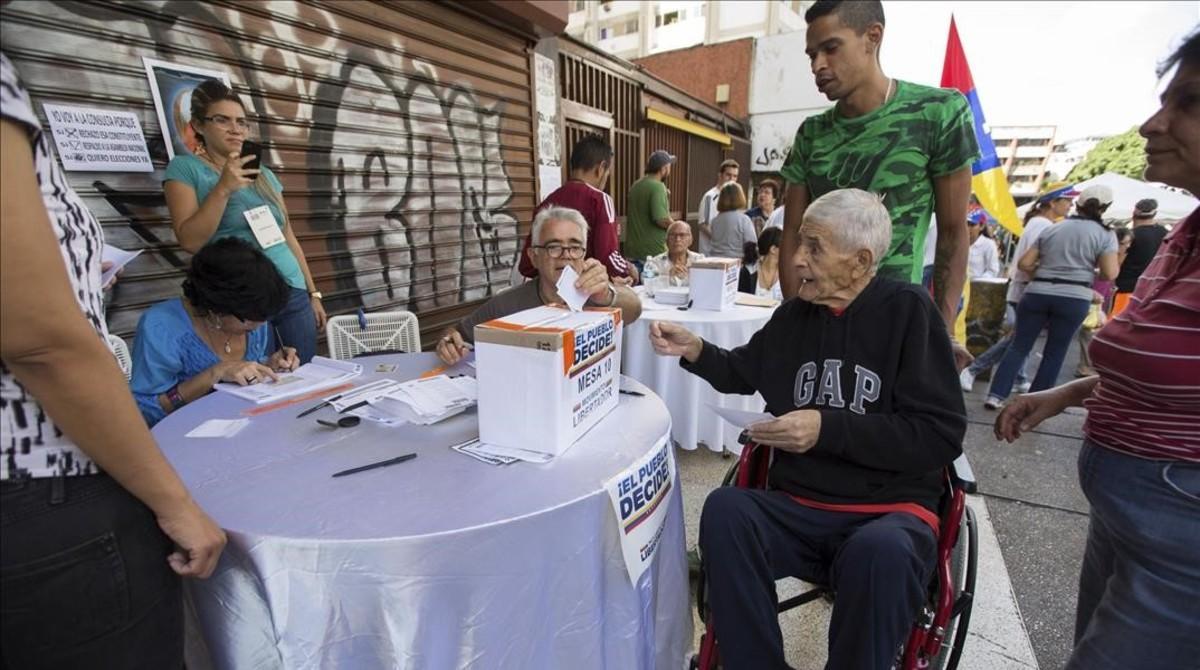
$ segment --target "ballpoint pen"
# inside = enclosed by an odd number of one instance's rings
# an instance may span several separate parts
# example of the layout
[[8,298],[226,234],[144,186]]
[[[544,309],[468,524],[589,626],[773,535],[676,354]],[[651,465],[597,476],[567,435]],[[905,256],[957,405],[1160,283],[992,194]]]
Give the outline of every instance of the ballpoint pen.
[[333,474],[332,477],[339,477],[378,468],[385,467],[407,461],[416,458],[417,454],[414,452],[390,459],[341,471]]

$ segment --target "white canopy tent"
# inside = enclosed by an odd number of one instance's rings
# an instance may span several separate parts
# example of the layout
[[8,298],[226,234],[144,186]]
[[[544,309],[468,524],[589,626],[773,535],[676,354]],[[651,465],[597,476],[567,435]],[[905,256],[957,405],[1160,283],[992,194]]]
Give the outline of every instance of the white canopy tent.
[[[1075,184],[1074,189],[1081,190],[1092,185],[1102,184],[1112,189],[1115,199],[1106,212],[1106,218],[1117,220],[1130,220],[1135,202],[1145,198],[1152,198],[1158,201],[1158,209],[1157,220],[1168,223],[1184,219],[1200,205],[1200,199],[1171,189],[1161,184],[1143,182],[1113,173],[1105,173]],[[1018,214],[1023,217],[1033,203],[1032,201],[1018,208]]]

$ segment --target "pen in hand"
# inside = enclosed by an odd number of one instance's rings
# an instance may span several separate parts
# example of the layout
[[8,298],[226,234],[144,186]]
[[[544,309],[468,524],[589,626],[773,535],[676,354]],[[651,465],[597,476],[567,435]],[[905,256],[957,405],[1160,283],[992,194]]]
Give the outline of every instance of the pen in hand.
[[272,325],[275,341],[277,345],[277,358],[276,363],[277,371],[294,371],[298,365],[299,362],[294,349],[287,347],[281,337],[277,326]]

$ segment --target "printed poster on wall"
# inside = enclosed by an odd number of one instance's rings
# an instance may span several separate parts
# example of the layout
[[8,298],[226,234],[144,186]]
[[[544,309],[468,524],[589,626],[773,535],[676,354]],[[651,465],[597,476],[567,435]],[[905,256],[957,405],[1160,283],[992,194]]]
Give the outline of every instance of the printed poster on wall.
[[660,543],[669,506],[670,494],[675,482],[676,466],[668,432],[649,453],[626,470],[605,483],[616,518],[626,567],[632,583],[636,586],[638,580],[652,561]]
[[150,172],[154,170],[137,113],[43,103],[43,107],[49,121],[63,169],[69,171],[132,172]]
[[206,79],[218,79],[228,86],[232,85],[226,72],[175,64],[143,57],[145,67],[169,158],[173,158],[178,154],[194,153],[199,145],[190,124],[190,116],[191,92]]

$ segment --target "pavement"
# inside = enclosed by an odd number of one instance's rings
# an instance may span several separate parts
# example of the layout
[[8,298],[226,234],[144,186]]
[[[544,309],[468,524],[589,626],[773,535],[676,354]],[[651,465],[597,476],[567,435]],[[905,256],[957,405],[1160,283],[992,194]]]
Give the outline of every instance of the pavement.
[[[964,447],[978,481],[978,492],[968,499],[978,518],[980,559],[976,600],[960,668],[971,670],[1010,670],[1034,668],[1062,668],[1071,650],[1078,575],[1086,537],[1088,504],[1079,487],[1075,463],[1081,443],[1083,410],[1073,410],[1051,419],[1013,445],[996,442],[991,427],[997,412],[982,409],[987,383],[978,380],[972,393],[966,394],[969,424]],[[781,616],[787,659],[798,670],[824,667],[829,606],[819,600]],[[695,547],[703,498],[717,485],[733,461],[709,450],[681,451],[677,451],[689,547]],[[783,580],[776,585],[781,599],[797,593],[803,587],[797,580]],[[1077,358],[1072,349],[1059,380],[1069,380]],[[697,645],[703,627],[696,622]]]

